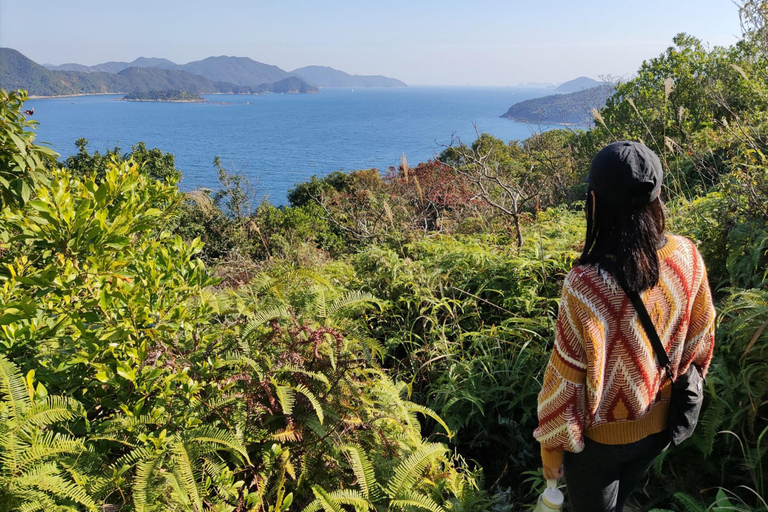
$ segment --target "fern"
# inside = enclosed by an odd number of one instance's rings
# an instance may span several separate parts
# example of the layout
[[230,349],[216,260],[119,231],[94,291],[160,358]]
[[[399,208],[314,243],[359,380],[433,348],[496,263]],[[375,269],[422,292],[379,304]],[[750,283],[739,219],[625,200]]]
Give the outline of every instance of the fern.
[[185,436],[188,442],[205,443],[212,445],[220,446],[238,454],[250,465],[250,461],[245,447],[239,439],[238,439],[230,432],[209,426],[205,426],[193,430]]
[[264,368],[253,359],[243,354],[235,352],[227,352],[216,359],[214,366],[218,369],[239,366],[246,366],[252,369],[260,381],[264,379]]
[[292,414],[295,403],[295,391],[291,386],[279,383],[273,380],[271,381],[275,389],[277,397],[283,412],[286,416],[290,416]]
[[[313,485],[312,488],[313,493],[322,509],[326,512],[344,512],[339,503],[324,490],[321,486],[317,485]],[[305,508],[305,512],[307,512]]]
[[328,378],[324,374],[307,370],[294,366],[288,365],[281,367],[274,370],[276,374],[287,373],[298,373],[306,376],[324,384],[325,384],[327,388],[330,384]]
[[98,510],[95,502],[90,498],[82,487],[71,481],[67,480],[60,475],[60,471],[56,463],[46,463],[35,468],[16,480],[16,485],[20,487],[30,487],[39,489],[54,496],[72,500],[84,506],[90,510]]
[[31,426],[44,428],[51,424],[70,419],[77,413],[82,412],[82,407],[77,401],[70,398],[57,396],[50,396],[45,398],[43,402],[37,402],[27,409],[21,417],[19,423],[19,429],[23,430]]
[[321,425],[324,420],[324,416],[322,404],[317,398],[307,387],[302,384],[298,384],[292,388],[297,392],[303,395],[311,404],[316,414]]
[[674,494],[674,498],[683,506],[685,512],[706,512],[706,508],[697,500],[693,497],[688,494],[682,492],[678,492]]
[[354,507],[357,512],[366,512],[369,510],[376,510],[373,504],[358,491],[351,489],[340,489],[327,494],[328,496],[340,505],[349,505]]
[[193,506],[193,510],[198,511],[202,511],[202,500],[199,494],[194,473],[193,463],[190,457],[187,447],[181,440],[175,440],[170,447],[173,457],[175,463],[174,472],[178,477],[185,493],[189,498]]
[[411,489],[416,483],[418,478],[430,463],[438,457],[444,454],[447,450],[443,445],[431,443],[420,447],[405,460],[403,461],[395,468],[393,477],[390,479],[386,488],[387,494],[393,499],[397,499],[401,497],[401,492]]
[[133,500],[137,512],[147,512],[147,505],[152,503],[155,500],[151,494],[156,489],[151,485],[151,481],[162,461],[161,458],[153,454],[140,461],[137,467],[134,480],[132,484],[133,492]]
[[401,508],[404,510],[408,510],[412,508],[417,508],[427,510],[431,512],[446,512],[445,509],[438,504],[430,497],[411,490],[403,490],[399,498],[391,501],[391,506],[397,508]]
[[4,356],[0,353],[0,395],[4,395],[6,408],[8,408],[10,420],[17,422],[23,411],[27,410],[31,405],[31,401],[27,387],[19,369]]
[[361,448],[356,445],[347,445],[344,448],[350,459],[351,466],[364,497],[372,501],[378,501],[381,497],[373,466],[370,460]]
[[285,306],[281,305],[265,309],[258,312],[254,313],[252,319],[243,331],[241,335],[243,339],[250,339],[257,328],[273,319],[280,318],[286,318],[290,317],[290,314]]
[[89,510],[96,510],[96,504],[86,491],[83,485],[88,479],[85,472],[72,472],[80,477],[76,480],[66,473],[67,464],[73,465],[77,463],[79,455],[87,451],[81,439],[49,431],[53,424],[69,419],[82,410],[80,404],[71,399],[55,396],[36,401],[31,390],[32,382],[27,383],[16,366],[4,356],[0,355],[0,441],[0,509],[50,510],[55,509],[63,502],[75,502]]
[[327,309],[327,316],[333,318],[342,310],[348,307],[363,304],[370,305],[375,304],[382,310],[382,304],[380,300],[370,293],[361,291],[350,291],[333,302]]
[[448,438],[453,437],[453,434],[448,426],[440,416],[436,412],[429,408],[412,402],[408,402],[406,406],[409,411],[418,412],[426,416],[431,418],[443,427],[447,434]]

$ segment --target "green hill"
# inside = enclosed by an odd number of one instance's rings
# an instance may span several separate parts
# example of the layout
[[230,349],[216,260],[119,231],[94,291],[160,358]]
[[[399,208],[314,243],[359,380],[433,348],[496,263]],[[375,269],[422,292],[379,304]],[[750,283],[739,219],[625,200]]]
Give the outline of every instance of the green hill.
[[590,78],[582,76],[572,80],[565,82],[557,87],[554,91],[561,93],[572,93],[599,86],[603,83]]
[[266,83],[273,83],[287,78],[291,75],[277,66],[260,63],[249,58],[243,57],[217,56],[219,57],[212,57],[178,66],[176,69],[203,76],[213,80],[219,80],[245,86],[255,86]]
[[[275,82],[265,80],[246,85],[214,80],[209,77],[191,73],[180,69],[164,69],[160,67],[142,67],[134,66],[123,69],[116,74],[96,71],[85,72],[73,71],[53,71],[40,66],[17,51],[9,48],[0,48],[0,88],[8,90],[26,89],[30,95],[41,96],[53,96],[83,94],[142,92],[175,90],[184,91],[195,94],[228,93],[249,94],[261,92],[313,93],[318,92],[316,88],[295,77],[286,77]],[[168,62],[161,59],[137,59],[136,63],[164,65]],[[209,68],[209,72],[213,74],[214,67]],[[214,63],[223,61],[212,58]],[[246,59],[255,65],[260,63]],[[225,75],[233,77],[233,72]],[[251,70],[256,69],[249,64]]]
[[50,71],[32,61],[17,51],[9,48],[0,48],[0,88],[7,90],[12,90],[24,88],[32,95],[44,96],[49,95],[90,94],[114,92],[121,92],[120,87],[121,79],[115,75],[104,73],[86,73],[71,71]]
[[274,83],[266,83],[261,85],[257,88],[257,92],[262,93],[270,92],[284,94],[315,94],[320,93],[318,89],[297,77],[290,77]]
[[504,114],[499,117],[527,123],[562,124],[572,124],[589,125],[592,121],[592,109],[601,109],[605,104],[606,100],[613,92],[613,87],[604,85],[567,94],[556,94],[528,100],[515,104]]
[[351,75],[342,71],[326,66],[306,66],[292,71],[291,74],[298,76],[319,87],[407,87],[405,83],[399,80],[379,75]]

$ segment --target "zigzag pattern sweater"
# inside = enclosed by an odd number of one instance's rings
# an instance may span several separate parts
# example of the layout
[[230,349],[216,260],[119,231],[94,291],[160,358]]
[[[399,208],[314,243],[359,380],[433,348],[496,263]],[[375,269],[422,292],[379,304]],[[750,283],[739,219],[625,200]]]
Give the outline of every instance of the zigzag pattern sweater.
[[[659,367],[651,344],[629,299],[611,275],[601,271],[595,265],[581,265],[572,269],[565,279],[556,327],[555,343],[545,374],[538,407],[539,425],[533,435],[541,443],[543,463],[556,468],[562,463],[563,451],[580,452],[584,446],[584,436],[603,444],[629,444],[665,429],[671,391],[670,382]],[[640,294],[667,351],[675,376],[686,371],[691,363],[698,365],[705,376],[712,357],[715,314],[703,260],[694,244],[684,237],[667,235],[667,243],[658,251],[660,276],[659,285]]]

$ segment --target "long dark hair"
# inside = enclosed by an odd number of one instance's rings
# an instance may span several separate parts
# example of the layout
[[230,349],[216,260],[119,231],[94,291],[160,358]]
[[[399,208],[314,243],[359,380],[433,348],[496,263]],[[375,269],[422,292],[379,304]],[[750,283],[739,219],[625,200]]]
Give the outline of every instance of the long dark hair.
[[659,198],[641,206],[633,206],[625,204],[615,204],[603,201],[590,190],[587,197],[586,207],[587,227],[584,248],[578,264],[596,264],[613,275],[623,286],[638,292],[655,286],[659,279],[659,270],[657,250],[663,246],[666,240],[664,234],[666,220],[663,206]]

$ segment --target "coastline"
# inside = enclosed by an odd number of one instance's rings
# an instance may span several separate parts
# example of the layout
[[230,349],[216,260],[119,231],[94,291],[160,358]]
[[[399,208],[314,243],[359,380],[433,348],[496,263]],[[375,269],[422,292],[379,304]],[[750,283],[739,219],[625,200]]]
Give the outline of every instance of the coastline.
[[27,99],[45,99],[62,98],[79,97],[86,96],[109,95],[117,95],[126,94],[128,93],[116,92],[109,92],[107,93],[82,93],[62,95],[50,95],[46,96],[42,95],[29,95]]
[[584,129],[590,128],[588,123],[569,123],[553,121],[539,120],[533,120],[524,118],[507,116],[501,115],[500,118],[509,120],[518,123],[522,123],[530,125],[552,125],[570,127],[580,127]]
[[195,99],[185,100],[176,100],[168,99],[170,100],[152,99],[131,99],[121,98],[116,101],[139,102],[151,102],[174,103],[212,103],[204,99],[200,100]]

